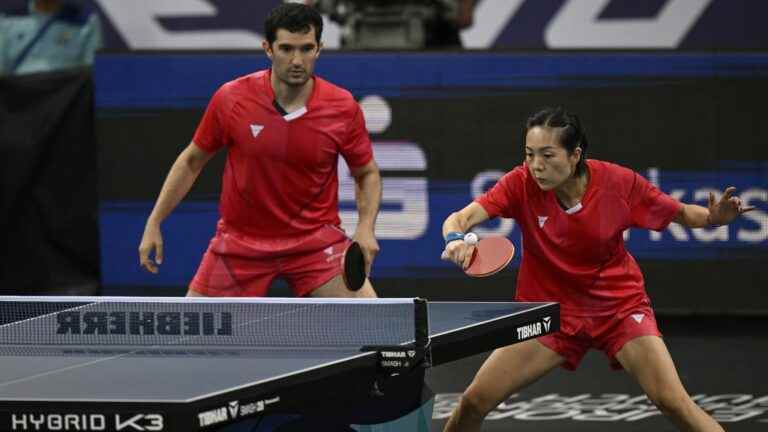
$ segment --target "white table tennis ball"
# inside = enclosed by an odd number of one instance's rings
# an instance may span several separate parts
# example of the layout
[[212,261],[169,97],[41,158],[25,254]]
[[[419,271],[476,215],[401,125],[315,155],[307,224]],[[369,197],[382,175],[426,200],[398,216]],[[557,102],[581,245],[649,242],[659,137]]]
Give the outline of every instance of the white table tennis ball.
[[476,245],[478,242],[478,237],[475,233],[471,232],[464,235],[464,242],[470,245]]

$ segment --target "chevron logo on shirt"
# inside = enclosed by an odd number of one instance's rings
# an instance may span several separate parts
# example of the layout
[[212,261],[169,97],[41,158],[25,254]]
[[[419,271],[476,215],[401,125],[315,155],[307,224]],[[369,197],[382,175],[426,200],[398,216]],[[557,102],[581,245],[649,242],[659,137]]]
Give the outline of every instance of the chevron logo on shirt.
[[644,317],[644,314],[632,314],[631,316],[638,324],[641,323]]
[[250,126],[253,137],[256,138],[264,128],[264,125],[252,124]]
[[540,228],[544,228],[543,227],[548,218],[547,216],[538,216],[538,223]]

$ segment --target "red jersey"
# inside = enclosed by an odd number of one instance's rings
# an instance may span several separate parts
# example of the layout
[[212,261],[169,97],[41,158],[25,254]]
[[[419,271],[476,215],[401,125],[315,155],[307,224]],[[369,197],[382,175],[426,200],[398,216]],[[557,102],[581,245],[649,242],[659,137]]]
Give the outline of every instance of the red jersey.
[[521,228],[523,253],[518,277],[516,301],[558,301],[564,314],[584,316],[612,314],[647,300],[643,277],[636,261],[625,249],[623,231],[631,226],[662,231],[674,218],[682,205],[631,170],[614,164],[595,160],[587,160],[590,177],[586,191],[579,205],[569,210],[563,210],[553,191],[543,191],[535,182],[526,165],[516,167],[500,179],[497,184],[476,200],[492,216],[513,217]]
[[342,155],[351,168],[363,166],[372,159],[373,153],[361,109],[349,92],[315,76],[314,89],[305,107],[287,115],[282,115],[274,105],[275,96],[270,81],[271,69],[254,73],[224,84],[214,95],[193,138],[196,145],[208,153],[224,147],[228,149],[220,202],[220,212],[225,224],[237,230],[256,237],[285,237],[305,234],[327,224],[338,226],[341,222],[338,213],[338,154]]

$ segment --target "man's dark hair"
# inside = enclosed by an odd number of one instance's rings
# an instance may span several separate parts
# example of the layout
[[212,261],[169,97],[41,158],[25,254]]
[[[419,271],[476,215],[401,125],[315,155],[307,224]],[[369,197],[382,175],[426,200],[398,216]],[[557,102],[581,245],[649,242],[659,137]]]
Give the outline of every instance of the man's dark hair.
[[285,3],[273,9],[265,20],[265,30],[266,38],[270,46],[274,43],[278,29],[284,29],[292,33],[309,33],[313,27],[315,30],[316,43],[320,43],[323,27],[323,23],[322,16],[312,7],[307,5],[296,3]]
[[523,132],[523,144],[529,130],[537,126],[556,129],[560,129],[558,137],[560,143],[571,155],[577,147],[582,149],[581,157],[576,167],[575,175],[579,176],[583,174],[585,170],[588,141],[585,130],[582,126],[578,116],[567,111],[561,107],[554,108],[545,108],[529,117]]

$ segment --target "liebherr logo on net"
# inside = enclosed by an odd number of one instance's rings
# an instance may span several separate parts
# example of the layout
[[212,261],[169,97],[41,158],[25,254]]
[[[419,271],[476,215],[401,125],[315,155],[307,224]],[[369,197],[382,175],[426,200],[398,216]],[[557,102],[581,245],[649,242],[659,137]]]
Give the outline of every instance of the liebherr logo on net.
[[70,414],[48,413],[10,413],[10,430],[15,431],[100,431],[155,432],[165,430],[164,417],[160,414],[116,414],[112,415],[102,414]]
[[67,311],[56,314],[56,334],[91,335],[112,334],[123,335],[233,335],[232,313],[227,312],[154,312],[120,311],[105,312],[101,311]]

